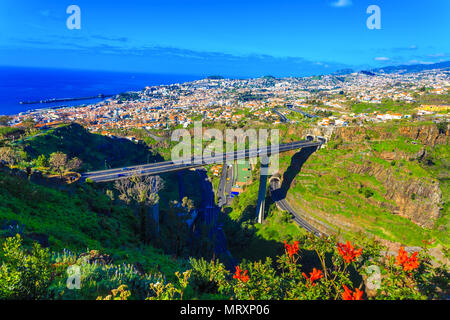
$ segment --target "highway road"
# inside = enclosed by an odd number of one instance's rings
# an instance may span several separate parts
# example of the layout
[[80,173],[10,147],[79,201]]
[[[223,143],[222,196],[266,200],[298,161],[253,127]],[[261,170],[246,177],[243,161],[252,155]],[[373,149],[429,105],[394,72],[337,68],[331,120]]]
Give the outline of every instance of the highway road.
[[289,109],[295,112],[300,113],[305,116],[309,118],[314,118],[318,117],[316,115],[312,115],[307,113],[292,106],[288,106],[288,110]]
[[158,142],[161,141],[162,141],[166,138],[160,137],[154,134],[144,127],[144,129],[151,138]]
[[232,198],[231,197],[232,188],[234,183],[234,169],[233,165],[228,165],[227,172],[227,180],[225,186],[225,191],[227,202],[226,200],[226,205],[231,205]]
[[271,110],[273,111],[273,112],[277,114],[280,118],[280,121],[283,122],[288,122],[288,121],[287,117],[280,112],[279,113],[278,108],[275,108]]
[[221,177],[219,183],[217,191],[218,205],[220,207],[221,207],[226,204],[227,200],[225,188],[226,184],[227,177],[228,165],[226,164],[225,163],[222,169]]
[[234,174],[233,165],[229,164],[224,164],[217,192],[218,204],[219,207],[222,207],[226,205],[230,205],[231,199],[231,191],[233,183]]
[[[291,213],[294,218],[294,220],[299,226],[312,233],[315,235],[320,237],[320,236],[324,234],[322,233],[298,215],[295,211],[285,199],[273,199],[276,203],[280,209],[288,212]],[[271,195],[275,191],[280,188],[279,181],[273,179],[270,183]]]
[[[219,163],[233,163],[235,160],[253,158],[258,157],[263,154],[271,155],[271,147],[269,146],[266,148],[240,150],[207,157],[203,157],[200,161],[196,161],[193,157],[190,159],[185,159],[184,163],[180,161],[175,162],[170,161],[126,167],[106,170],[83,173],[81,178],[85,181],[87,178],[94,182],[104,182],[127,178],[134,176],[152,175],[200,167],[208,164]],[[282,144],[278,145],[278,152],[284,152],[292,150],[315,146],[320,146],[323,142],[319,142],[307,140],[300,141]]]

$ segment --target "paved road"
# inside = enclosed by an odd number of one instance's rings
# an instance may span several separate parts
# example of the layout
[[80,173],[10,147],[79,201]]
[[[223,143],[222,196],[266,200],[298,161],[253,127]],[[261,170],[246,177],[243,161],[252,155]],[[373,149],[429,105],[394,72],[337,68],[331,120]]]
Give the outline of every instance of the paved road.
[[233,165],[229,164],[224,164],[217,192],[218,202],[218,207],[222,207],[226,205],[230,205],[231,201],[231,191],[233,183],[234,174]]
[[[114,169],[83,173],[82,180],[89,179],[94,182],[104,182],[127,178],[134,176],[152,175],[200,167],[208,164],[219,163],[232,163],[236,160],[241,159],[256,158],[263,154],[271,155],[271,148],[270,146],[266,148],[242,150],[211,156],[198,160],[193,158],[189,159],[185,159],[184,163],[169,161],[162,162]],[[319,146],[323,143],[306,140],[294,142],[278,145],[278,152],[284,152],[292,150],[315,146]]]
[[228,165],[227,172],[227,179],[225,187],[225,193],[227,198],[227,202],[226,203],[228,206],[231,205],[232,199],[231,197],[232,187],[234,183],[234,169],[233,165]]
[[290,106],[287,108],[295,112],[300,113],[305,116],[309,118],[317,118],[317,116],[316,115],[312,115],[305,112],[292,106]]
[[226,187],[227,177],[228,165],[226,164],[225,163],[222,169],[221,177],[219,183],[217,191],[218,205],[220,207],[221,207],[226,204],[227,200],[226,196],[226,192],[225,187]]
[[288,122],[288,121],[287,117],[280,112],[279,113],[278,108],[275,108],[271,110],[280,117],[280,121],[283,122]]
[[[294,218],[294,220],[298,225],[317,236],[320,236],[324,234],[322,233],[298,215],[285,199],[273,199],[276,203],[280,209],[288,212],[292,214]],[[280,188],[279,181],[273,179],[270,183],[271,195],[275,191]]]
[[165,138],[158,136],[154,134],[148,130],[144,127],[144,129],[148,134],[151,138],[158,142],[161,141],[163,141]]

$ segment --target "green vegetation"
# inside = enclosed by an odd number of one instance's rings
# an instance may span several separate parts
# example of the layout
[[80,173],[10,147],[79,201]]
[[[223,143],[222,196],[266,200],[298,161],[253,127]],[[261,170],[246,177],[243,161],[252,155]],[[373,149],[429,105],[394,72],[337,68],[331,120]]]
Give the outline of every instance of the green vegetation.
[[[288,199],[297,211],[305,211],[315,218],[336,226],[345,237],[356,236],[362,232],[379,238],[411,245],[420,246],[423,240],[436,239],[435,245],[449,246],[447,233],[448,223],[448,164],[450,157],[450,149],[448,145],[428,146],[419,141],[400,134],[396,124],[387,125],[373,126],[369,130],[355,131],[353,136],[345,141],[335,137],[325,148],[315,153],[307,160],[295,179],[288,193]],[[417,183],[423,188],[433,189],[438,181],[442,194],[442,200],[444,204],[439,217],[432,228],[421,227],[410,209],[410,217],[393,214],[401,204],[395,202],[396,197],[401,197],[412,206],[422,208],[430,201],[427,195],[419,196],[420,190],[405,194],[408,184]],[[290,163],[290,157],[284,156],[280,160],[282,168],[287,168]],[[386,137],[386,132],[393,136],[389,138],[380,138],[380,134]],[[424,215],[422,221],[431,222]],[[436,203],[436,210],[439,210],[440,203]]]
[[439,105],[450,105],[450,95],[449,93],[443,94],[433,94],[427,93],[417,97],[418,102],[422,104]]
[[13,127],[4,126],[0,126],[0,139],[5,139],[12,138],[16,137],[16,138],[25,133],[24,132],[22,129]]
[[20,236],[17,235],[14,237],[7,238],[3,245],[2,251],[0,255],[2,262],[0,269],[0,299],[10,299],[19,300],[40,299],[45,298],[46,290],[50,284],[51,278],[51,269],[48,262],[50,257],[48,250],[42,248],[36,243],[33,244],[31,252],[27,252],[22,248]]
[[118,95],[118,98],[119,102],[130,101],[138,100],[139,98],[139,94],[135,92],[125,92],[127,93],[122,93]]
[[264,96],[262,95],[253,94],[250,92],[246,92],[238,95],[237,99],[242,102],[255,101],[259,101],[264,99]]
[[160,161],[160,157],[154,156],[145,145],[134,143],[125,139],[116,140],[101,135],[91,134],[78,124],[71,124],[52,129],[35,136],[19,144],[27,153],[31,158],[36,159],[42,154],[48,159],[52,153],[61,152],[68,155],[69,158],[78,157],[83,163],[82,170],[88,171],[126,166],[126,165],[152,162],[156,160]]
[[[239,178],[247,174],[251,182],[219,218],[227,238],[227,246],[243,272],[229,273],[229,260],[214,261],[212,243],[207,226],[194,226],[200,232],[193,233],[186,223],[191,211],[201,203],[201,185],[195,172],[161,175],[165,187],[159,192],[127,185],[121,191],[117,184],[67,184],[44,179],[32,179],[22,171],[3,168],[0,172],[0,238],[3,244],[0,254],[0,298],[5,299],[204,299],[337,299],[348,297],[346,286],[356,294],[356,288],[363,290],[362,298],[385,299],[425,299],[441,297],[440,292],[448,292],[448,267],[431,268],[431,259],[425,249],[420,252],[412,270],[405,271],[404,265],[395,263],[395,259],[379,255],[381,250],[391,250],[372,240],[376,238],[419,246],[430,239],[445,252],[448,246],[450,149],[447,144],[429,144],[426,140],[401,134],[403,123],[393,123],[357,129],[349,136],[337,136],[324,148],[312,154],[293,177],[287,198],[296,211],[333,226],[339,231],[336,238],[313,238],[293,222],[291,216],[277,208],[268,195],[266,199],[266,221],[260,225],[255,223],[257,195],[259,186],[259,164],[251,172],[240,170]],[[79,158],[83,163],[81,170],[103,169],[105,162],[113,167],[145,162],[163,158],[151,152],[148,145],[90,134],[78,125],[65,125],[58,128],[40,132],[19,142],[7,141],[0,151],[1,156],[11,160],[9,167],[51,168],[56,173],[60,163],[69,168],[70,159]],[[423,228],[406,217],[392,214],[398,205],[391,193],[406,183],[411,185],[418,180],[422,189],[438,186],[442,193],[442,211],[432,228]],[[373,292],[367,289],[363,277],[367,266],[374,263],[382,269],[383,277],[380,290]],[[336,242],[352,238],[362,250],[349,264],[336,246]],[[279,125],[282,142],[299,140],[300,131],[293,125]],[[284,153],[280,159],[281,173],[284,179],[295,170],[288,167],[300,159]],[[430,201],[416,189],[404,195],[404,200],[413,206]],[[77,274],[79,269],[82,288],[78,290],[67,290],[67,279]],[[154,206],[159,202],[159,217],[151,220]],[[180,202],[179,178],[183,183],[183,198]],[[170,144],[161,142],[160,148],[167,151]],[[311,272],[318,277],[311,281]]]
[[398,102],[393,100],[389,100],[385,99],[381,103],[377,104],[371,103],[357,103],[352,105],[351,108],[352,112],[357,113],[371,113],[376,112],[381,113],[385,113],[389,111],[391,112],[406,113],[411,113],[414,109],[418,107],[418,104],[414,103]]
[[[51,255],[35,243],[32,250],[23,246],[20,235],[6,239],[2,247],[0,273],[0,298],[5,299],[91,299],[114,300],[141,299],[159,300],[176,299],[215,299],[250,300],[273,299],[302,300],[325,299],[329,300],[398,299],[444,299],[448,289],[449,272],[445,265],[432,266],[432,259],[426,249],[409,254],[401,247],[396,257],[380,254],[386,248],[376,242],[366,240],[355,246],[349,242],[336,244],[336,239],[307,236],[291,243],[285,243],[285,252],[274,259],[268,258],[264,261],[251,262],[244,260],[230,273],[222,263],[214,260],[190,259],[187,270],[183,268],[171,275],[156,273],[142,273],[131,265],[118,265],[111,263],[110,257],[93,250],[79,255],[66,251]],[[378,266],[383,276],[375,282],[364,280],[363,276],[371,276],[368,267]]]

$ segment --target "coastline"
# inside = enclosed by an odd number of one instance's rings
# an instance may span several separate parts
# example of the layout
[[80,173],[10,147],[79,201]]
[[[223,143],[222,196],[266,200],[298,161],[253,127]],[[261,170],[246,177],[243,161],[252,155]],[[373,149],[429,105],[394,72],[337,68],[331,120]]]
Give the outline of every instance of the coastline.
[[[198,75],[187,75],[120,72],[85,70],[78,70],[43,68],[5,67],[0,65],[0,115],[16,115],[35,112],[44,109],[58,109],[62,107],[76,107],[100,102],[110,97],[124,92],[139,91],[148,86],[168,85],[198,80],[205,77]],[[20,104],[21,101],[38,102],[30,104]],[[46,103],[39,103],[41,101],[55,99]],[[68,97],[74,97],[73,99],[60,101]],[[102,99],[98,97],[100,93],[104,95]],[[94,99],[80,99],[84,97],[90,98],[95,97]]]

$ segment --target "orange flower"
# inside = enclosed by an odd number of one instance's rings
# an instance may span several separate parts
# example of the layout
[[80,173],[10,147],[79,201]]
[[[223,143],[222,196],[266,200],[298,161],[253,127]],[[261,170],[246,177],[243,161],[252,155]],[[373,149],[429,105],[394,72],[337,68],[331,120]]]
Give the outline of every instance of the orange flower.
[[349,263],[353,261],[359,256],[360,256],[362,252],[362,248],[356,250],[350,242],[351,241],[347,241],[346,244],[340,243],[337,244],[337,246],[339,253],[343,258],[346,263]]
[[288,244],[285,240],[285,247],[286,253],[289,255],[290,259],[293,255],[298,253],[299,249],[299,241],[294,241],[292,245]]
[[345,285],[343,285],[344,291],[344,293],[342,293],[342,299],[345,300],[362,300],[362,296],[364,292],[360,290],[357,288],[355,288],[355,292],[353,292]]
[[247,270],[245,270],[242,274],[239,266],[236,266],[236,271],[234,275],[233,276],[234,279],[237,279],[243,281],[244,283],[248,281],[249,280],[249,276],[247,274]]
[[317,270],[316,268],[313,268],[313,272],[310,273],[310,277],[309,277],[304,273],[301,274],[306,278],[306,280],[310,282],[311,286],[313,286],[317,284],[313,282],[323,277],[323,274],[321,270]]
[[409,258],[407,251],[405,251],[403,247],[400,247],[398,254],[396,258],[396,263],[398,266],[402,266],[404,271],[411,271],[419,267],[419,262],[417,257],[418,253],[419,252],[414,252]]

